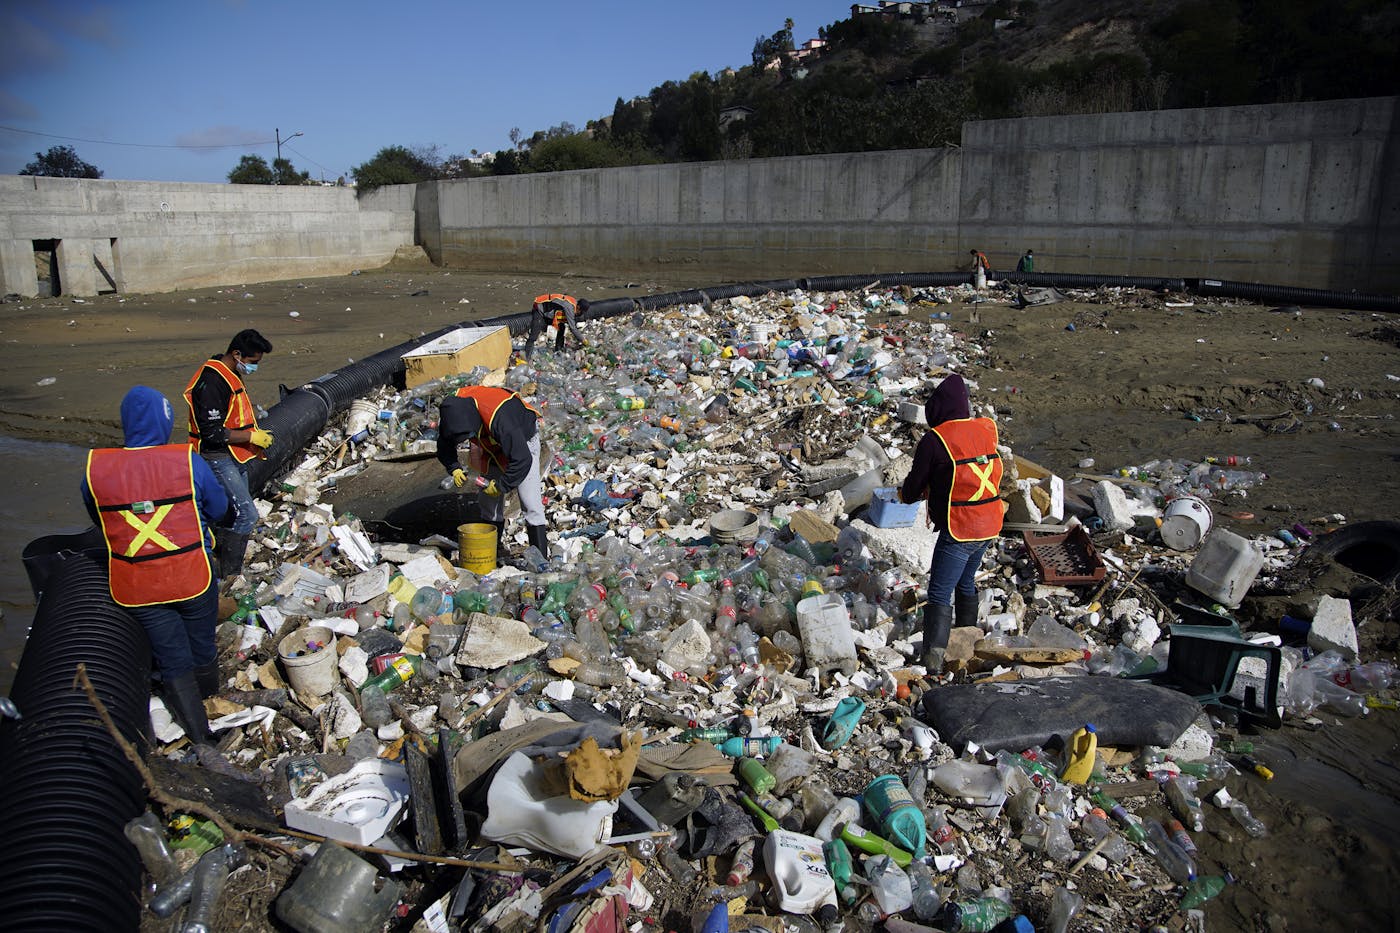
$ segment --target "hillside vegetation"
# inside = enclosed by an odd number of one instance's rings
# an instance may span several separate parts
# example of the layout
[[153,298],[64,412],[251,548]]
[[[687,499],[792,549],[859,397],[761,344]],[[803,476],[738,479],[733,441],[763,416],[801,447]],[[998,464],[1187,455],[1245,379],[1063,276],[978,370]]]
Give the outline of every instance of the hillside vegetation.
[[[967,120],[1322,100],[1394,94],[1400,85],[1400,4],[1390,0],[999,0],[993,3],[968,2],[952,16],[931,12],[901,19],[875,14],[856,15],[820,29],[825,46],[813,55],[796,50],[790,20],[754,42],[750,64],[713,74],[702,72],[655,87],[646,96],[617,100],[612,112],[579,128],[567,123],[525,135],[513,130],[513,147],[496,153],[488,166],[471,165],[464,157],[437,158],[435,148],[422,153],[417,172],[425,178],[552,171],[649,163],[766,157],[956,145]],[[366,163],[362,187],[377,164]]]

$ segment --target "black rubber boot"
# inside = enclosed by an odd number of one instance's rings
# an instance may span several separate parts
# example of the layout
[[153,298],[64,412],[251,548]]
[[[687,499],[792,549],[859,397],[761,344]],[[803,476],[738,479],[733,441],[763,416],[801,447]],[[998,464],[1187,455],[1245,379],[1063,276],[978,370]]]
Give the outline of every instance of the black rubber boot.
[[931,674],[941,674],[943,670],[945,653],[949,638],[954,612],[953,606],[945,605],[930,605],[925,607],[924,615],[922,661]]
[[218,664],[216,661],[209,664],[196,666],[194,673],[201,697],[206,699],[216,694],[222,686]]
[[238,533],[223,529],[217,536],[216,548],[219,564],[219,576],[226,581],[242,573],[245,552],[250,535]]
[[549,559],[550,554],[547,533],[548,525],[527,525],[526,529],[529,543],[538,549],[545,560]]
[[496,528],[497,552],[497,566],[502,566],[508,561],[510,556],[508,548],[504,539],[505,527],[505,520],[490,523]]
[[165,678],[162,699],[174,718],[185,731],[193,744],[213,744],[215,740],[209,728],[198,683],[194,672],[187,672],[175,678]]
[[978,625],[979,608],[977,594],[964,594],[960,592],[955,592],[954,615],[954,626],[959,627],[974,627]]

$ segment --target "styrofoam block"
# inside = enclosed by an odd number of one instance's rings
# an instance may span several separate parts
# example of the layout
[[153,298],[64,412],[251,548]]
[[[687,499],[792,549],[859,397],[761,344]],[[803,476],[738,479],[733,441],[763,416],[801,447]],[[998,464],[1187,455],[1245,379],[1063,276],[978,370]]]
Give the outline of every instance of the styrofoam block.
[[1043,515],[1041,510],[1034,500],[1031,489],[1034,484],[1031,480],[1017,480],[1015,488],[1007,497],[1007,510],[1004,520],[1015,523],[1040,524],[1043,520]]
[[900,566],[917,574],[925,574],[931,563],[933,550],[938,534],[927,527],[921,516],[911,528],[879,528],[859,519],[853,520],[850,524],[860,532],[870,550],[879,557],[891,560]]
[[1133,527],[1133,515],[1128,500],[1122,489],[1112,482],[1105,480],[1094,485],[1092,496],[1095,509],[1109,531],[1126,531]]
[[1321,596],[1307,639],[1308,646],[1316,652],[1336,650],[1349,660],[1354,659],[1358,652],[1358,639],[1353,619],[1350,601],[1329,596]]
[[1163,750],[1166,757],[1179,761],[1198,761],[1209,757],[1214,745],[1214,741],[1208,715],[1203,713],[1170,747]]

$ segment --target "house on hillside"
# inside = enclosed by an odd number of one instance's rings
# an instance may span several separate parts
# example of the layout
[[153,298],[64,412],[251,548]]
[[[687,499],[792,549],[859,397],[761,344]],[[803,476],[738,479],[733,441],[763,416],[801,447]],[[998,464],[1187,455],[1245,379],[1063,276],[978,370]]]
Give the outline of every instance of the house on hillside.
[[737,105],[720,109],[718,116],[718,124],[721,131],[725,131],[731,124],[745,120],[755,112],[753,108],[746,105]]

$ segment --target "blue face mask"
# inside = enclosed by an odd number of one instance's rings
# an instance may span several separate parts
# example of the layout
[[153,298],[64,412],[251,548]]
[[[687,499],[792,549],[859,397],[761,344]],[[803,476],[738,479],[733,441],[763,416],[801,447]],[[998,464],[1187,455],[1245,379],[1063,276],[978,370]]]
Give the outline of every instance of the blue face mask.
[[244,374],[250,375],[256,372],[258,368],[258,364],[244,361],[240,361],[239,365]]

